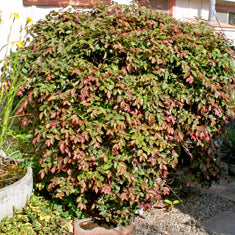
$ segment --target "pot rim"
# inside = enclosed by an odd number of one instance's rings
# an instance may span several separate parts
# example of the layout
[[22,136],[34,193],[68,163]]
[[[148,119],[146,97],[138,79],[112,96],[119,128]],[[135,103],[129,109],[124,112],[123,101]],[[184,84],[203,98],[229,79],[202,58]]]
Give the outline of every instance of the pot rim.
[[23,177],[12,184],[11,184],[0,189],[0,192],[2,192],[10,189],[11,188],[15,187],[16,185],[21,184],[21,182],[26,180],[27,178],[31,178],[32,176],[32,169],[31,167],[27,167],[27,170],[24,176]]

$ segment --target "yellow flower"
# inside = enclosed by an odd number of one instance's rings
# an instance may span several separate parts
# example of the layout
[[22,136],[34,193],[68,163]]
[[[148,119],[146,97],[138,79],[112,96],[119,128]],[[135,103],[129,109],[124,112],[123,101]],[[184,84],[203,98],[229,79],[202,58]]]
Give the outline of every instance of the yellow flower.
[[0,9],[0,23],[3,23],[2,16],[1,17],[2,11]]
[[20,48],[24,47],[24,46],[22,41],[15,41],[12,43],[12,47],[16,42],[16,45]]
[[19,19],[19,14],[17,13],[11,13],[10,17],[10,19],[13,15],[15,19]]
[[27,17],[26,21],[26,25],[30,24],[28,23],[33,23],[33,21],[31,17]]
[[24,47],[23,42],[21,41],[17,41],[16,43],[19,48],[20,46],[20,48]]

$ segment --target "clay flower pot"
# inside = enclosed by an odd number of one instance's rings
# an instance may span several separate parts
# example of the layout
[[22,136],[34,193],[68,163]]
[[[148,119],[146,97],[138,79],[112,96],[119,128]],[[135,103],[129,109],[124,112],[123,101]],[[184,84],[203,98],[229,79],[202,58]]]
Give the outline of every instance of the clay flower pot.
[[119,226],[115,228],[107,228],[99,226],[96,222],[96,221],[90,218],[88,218],[86,219],[79,220],[75,223],[74,224],[74,235],[134,235],[134,225],[124,226]]

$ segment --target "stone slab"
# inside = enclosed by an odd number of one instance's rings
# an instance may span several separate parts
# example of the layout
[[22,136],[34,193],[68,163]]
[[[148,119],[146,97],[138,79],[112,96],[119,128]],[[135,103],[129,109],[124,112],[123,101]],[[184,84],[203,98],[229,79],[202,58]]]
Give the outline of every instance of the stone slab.
[[[222,197],[230,200],[234,202],[235,202],[235,187],[231,188],[233,187],[229,188],[227,188],[227,189],[217,194]],[[234,233],[235,235],[235,230]],[[235,224],[235,221],[234,222]]]
[[234,211],[230,211],[228,212],[224,212],[216,216],[212,217],[209,219],[202,221],[201,225],[202,224],[208,233],[212,233],[216,235],[234,235],[235,233],[235,213]]

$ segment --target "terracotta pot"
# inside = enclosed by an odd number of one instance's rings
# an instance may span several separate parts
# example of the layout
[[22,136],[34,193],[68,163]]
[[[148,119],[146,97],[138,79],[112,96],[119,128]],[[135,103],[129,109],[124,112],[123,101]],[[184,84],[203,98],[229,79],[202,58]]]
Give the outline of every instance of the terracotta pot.
[[121,226],[114,228],[109,228],[99,227],[99,225],[93,219],[89,218],[85,219],[79,220],[75,223],[74,224],[74,235],[134,235],[134,225],[125,226]]

